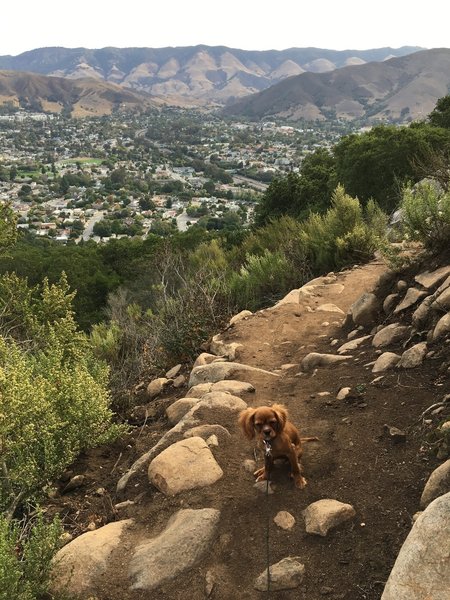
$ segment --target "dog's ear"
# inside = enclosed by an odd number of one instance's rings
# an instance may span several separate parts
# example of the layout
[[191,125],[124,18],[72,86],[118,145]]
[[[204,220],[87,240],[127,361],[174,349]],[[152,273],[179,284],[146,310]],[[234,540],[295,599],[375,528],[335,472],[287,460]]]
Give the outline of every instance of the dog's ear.
[[254,418],[256,410],[250,407],[240,412],[238,420],[238,423],[242,430],[244,434],[248,439],[252,439],[255,437],[254,422]]
[[279,404],[275,404],[271,406],[271,408],[275,414],[276,417],[279,425],[279,431],[282,431],[284,428],[288,418],[288,414],[287,410],[284,406],[284,405]]

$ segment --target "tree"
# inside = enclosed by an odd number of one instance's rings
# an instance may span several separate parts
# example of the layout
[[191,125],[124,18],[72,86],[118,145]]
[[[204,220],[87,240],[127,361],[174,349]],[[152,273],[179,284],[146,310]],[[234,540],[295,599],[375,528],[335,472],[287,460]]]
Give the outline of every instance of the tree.
[[428,117],[431,124],[435,126],[450,129],[450,95],[440,98],[437,102],[435,107]]
[[342,138],[334,148],[334,155],[336,159],[336,178],[343,185],[350,195],[357,196],[364,204],[371,198],[377,201],[382,208],[390,212],[396,209],[400,200],[403,186],[409,181],[416,183],[422,176],[414,165],[418,162],[422,162],[432,149],[443,149],[450,144],[450,131],[425,124],[413,124],[407,127],[383,126],[375,127],[369,132],[360,135],[354,134]]
[[300,176],[294,173],[290,173],[285,177],[278,177],[274,179],[265,192],[255,211],[255,220],[257,225],[263,225],[273,218],[277,218],[283,215],[297,215],[301,206],[301,193]]

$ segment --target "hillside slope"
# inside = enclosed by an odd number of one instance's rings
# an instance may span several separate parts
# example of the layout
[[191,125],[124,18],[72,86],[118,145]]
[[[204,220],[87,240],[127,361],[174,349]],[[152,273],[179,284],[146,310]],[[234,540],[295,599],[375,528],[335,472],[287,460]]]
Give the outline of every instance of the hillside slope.
[[14,106],[39,111],[57,113],[66,110],[76,117],[106,115],[118,109],[133,110],[142,110],[148,107],[157,105],[156,101],[145,94],[141,94],[108,82],[85,79],[72,80],[61,77],[52,77],[30,73],[11,71],[0,71],[0,104],[10,103]]
[[450,49],[443,48],[424,51],[385,61],[346,67],[328,73],[305,73],[292,77],[248,98],[244,98],[224,110],[225,115],[260,119],[267,117],[281,117],[291,120],[303,119],[312,120],[316,119],[323,120],[333,116],[344,119],[382,120],[404,122],[423,119],[430,113],[439,98],[447,95],[450,84]]
[[[441,368],[444,358],[427,360],[421,368],[385,372],[380,380],[370,370],[379,353],[368,338],[341,363],[307,372],[299,366],[309,352],[332,353],[349,338],[342,326],[343,315],[360,295],[373,289],[386,267],[377,261],[322,278],[289,295],[283,303],[239,320],[220,335],[223,342],[231,345],[239,363],[270,371],[238,371],[234,378],[252,383],[256,391],[239,394],[250,407],[276,402],[284,403],[304,436],[319,436],[319,441],[306,444],[303,461],[308,485],[303,491],[294,488],[285,465],[277,465],[272,475],[272,493],[267,497],[265,484],[255,490],[253,475],[246,470],[244,462],[253,459],[253,446],[237,429],[237,412],[218,402],[195,413],[201,423],[220,424],[229,434],[216,427],[218,442],[209,439],[210,448],[224,474],[216,483],[170,495],[149,484],[145,466],[130,478],[119,496],[115,488],[135,459],[152,449],[169,429],[164,410],[189,392],[187,387],[168,388],[141,409],[140,426],[116,445],[92,451],[78,461],[60,484],[61,491],[73,474],[85,475],[84,487],[57,495],[48,505],[48,513],[60,512],[68,533],[74,536],[89,531],[64,548],[70,561],[61,565],[65,573],[77,562],[70,587],[85,599],[93,595],[100,600],[136,600],[140,598],[185,599],[187,588],[193,600],[209,597],[222,600],[260,598],[262,594],[254,589],[255,579],[267,566],[291,555],[305,565],[304,581],[294,589],[270,593],[271,599],[379,600],[385,582],[417,509],[425,480],[439,461],[423,449],[422,412],[449,391]],[[357,516],[322,537],[306,533],[302,512],[309,504],[325,497],[353,505]],[[183,509],[189,509],[189,522],[172,533],[172,541],[157,538]],[[400,276],[384,275],[377,288],[380,299],[397,287]],[[272,521],[279,511],[287,511],[296,519],[292,529],[283,529]],[[401,428],[407,436],[398,443],[387,434],[385,425]],[[194,515],[205,508],[210,512],[197,530]],[[102,558],[93,551],[97,539],[109,550]],[[120,534],[101,526],[119,521]],[[184,438],[182,421],[179,433],[173,432],[171,442]],[[336,399],[339,389],[351,388],[345,399]],[[401,354],[401,341],[388,348]],[[393,319],[380,312],[377,323]],[[413,283],[413,273],[404,273],[403,278]],[[89,557],[84,566],[78,562],[81,556]],[[70,558],[72,543],[75,554]],[[435,359],[441,349],[435,348]]]
[[199,45],[186,47],[146,48],[106,48],[98,49],[53,47],[36,49],[16,56],[0,56],[0,69],[23,71],[74,79],[90,77],[98,81],[106,81],[164,98],[169,98],[173,102],[189,99],[196,99],[198,103],[223,103],[264,89],[288,77],[305,71],[320,72],[330,70],[351,64],[385,60],[394,56],[401,56],[417,51],[419,47],[385,48],[366,50],[351,50],[339,51],[316,48],[293,48],[285,50],[250,51],[218,46]]

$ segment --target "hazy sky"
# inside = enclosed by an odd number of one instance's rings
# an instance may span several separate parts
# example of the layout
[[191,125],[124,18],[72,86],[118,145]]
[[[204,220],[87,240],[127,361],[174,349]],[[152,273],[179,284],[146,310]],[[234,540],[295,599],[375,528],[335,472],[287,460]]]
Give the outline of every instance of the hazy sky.
[[204,44],[256,50],[311,46],[332,49],[364,49],[388,46],[396,48],[405,45],[429,48],[450,47],[449,9],[447,0],[430,0],[416,4],[409,0],[376,0],[369,2],[356,0],[220,0],[80,0],[70,3],[66,0],[10,0],[2,3],[1,16],[0,54],[16,54],[39,47],[50,46],[101,48],[106,46],[127,47],[156,47]]

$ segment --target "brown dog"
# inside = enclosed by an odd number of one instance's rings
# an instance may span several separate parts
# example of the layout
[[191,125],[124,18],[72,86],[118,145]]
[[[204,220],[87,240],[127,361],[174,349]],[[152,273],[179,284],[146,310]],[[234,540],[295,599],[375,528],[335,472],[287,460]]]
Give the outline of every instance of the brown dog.
[[302,468],[300,462],[302,451],[301,442],[306,441],[318,441],[317,437],[305,438],[301,439],[298,429],[289,421],[287,409],[282,404],[275,404],[271,406],[263,406],[255,408],[247,408],[240,413],[238,422],[244,433],[248,439],[258,438],[259,446],[263,449],[268,446],[271,454],[266,454],[266,461],[265,466],[257,470],[254,474],[258,481],[268,480],[269,472],[273,464],[274,459],[285,457],[289,460],[291,467],[291,476],[294,480],[296,487],[302,489],[307,484],[306,480],[302,475]]

